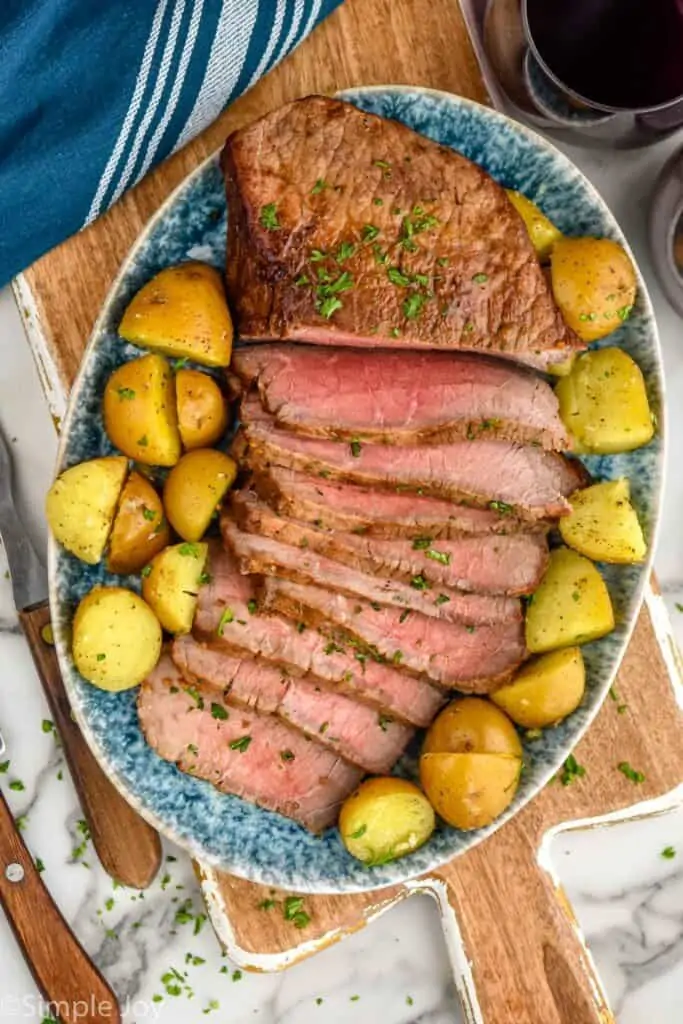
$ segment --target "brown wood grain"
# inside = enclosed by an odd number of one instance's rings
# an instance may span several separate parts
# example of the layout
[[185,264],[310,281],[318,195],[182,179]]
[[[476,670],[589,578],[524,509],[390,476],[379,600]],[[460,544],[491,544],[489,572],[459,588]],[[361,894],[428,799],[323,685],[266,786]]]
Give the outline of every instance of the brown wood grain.
[[315,92],[330,93],[349,86],[393,83],[422,85],[453,91],[487,103],[487,96],[456,0],[347,0],[290,57],[234,104],[193,142],[144,179],[97,222],[35,263],[24,275],[35,299],[41,329],[52,351],[63,385],[68,389],[75,377],[83,350],[99,310],[119,266],[144,224],[167,196],[204,158],[221,146],[229,132],[290,99]]
[[93,845],[104,868],[110,876],[127,886],[143,889],[150,885],[157,873],[161,862],[162,850],[158,833],[139,816],[118,792],[100,767],[73,719],[58,664],[55,648],[43,639],[40,631],[51,621],[48,603],[42,603],[18,614],[43,686],[91,834]]
[[[424,887],[441,901],[444,916],[454,907],[472,968],[485,1024],[606,1024],[613,1018],[596,994],[594,980],[561,895],[536,861],[538,845],[547,828],[565,821],[600,814],[670,790],[683,776],[683,729],[666,670],[648,615],[644,609],[619,677],[618,690],[629,711],[619,716],[614,703],[608,701],[575,754],[587,769],[585,778],[566,788],[553,782],[510,823],[485,842],[424,881]],[[39,261],[25,275],[36,302],[41,326],[66,389],[71,385],[94,320],[121,261],[151,214],[181,180],[222,143],[228,132],[287,100],[313,92],[328,92],[359,84],[405,83],[447,90],[489,102],[456,0],[348,0],[298,50],[220,117],[201,136],[150,175],[95,224]],[[269,955],[297,959],[352,931],[409,893],[404,886],[357,896],[305,897],[312,924],[301,932],[285,921],[279,906],[268,912],[257,905],[274,894],[267,888],[208,871],[204,882],[214,920],[247,965]],[[646,773],[646,781],[636,789],[615,767],[623,759]]]
[[[0,900],[39,989],[47,1002],[54,1008],[53,1015],[68,1024],[120,1024],[121,1017],[116,997],[79,944],[44,885],[31,857],[18,832],[4,797],[0,795]],[[20,868],[24,877],[12,882],[6,875]]]

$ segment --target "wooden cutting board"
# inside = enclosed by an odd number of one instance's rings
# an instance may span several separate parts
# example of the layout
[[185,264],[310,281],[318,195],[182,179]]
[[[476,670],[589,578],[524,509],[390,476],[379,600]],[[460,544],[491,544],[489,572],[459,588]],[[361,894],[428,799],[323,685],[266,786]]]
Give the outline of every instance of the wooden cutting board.
[[[570,909],[538,850],[549,830],[575,820],[622,810],[638,800],[668,793],[683,777],[683,726],[671,683],[676,674],[675,649],[661,598],[650,590],[616,685],[624,714],[609,700],[575,753],[587,774],[568,788],[554,782],[496,835],[439,871],[407,885],[359,896],[306,897],[311,924],[301,932],[282,920],[282,915],[256,909],[271,891],[197,865],[216,932],[237,962],[253,970],[275,970],[305,957],[367,923],[390,906],[416,892],[428,892],[438,901],[467,1021],[486,1024],[605,1024],[612,1019]],[[162,165],[96,223],[37,262],[17,281],[17,293],[27,318],[28,332],[54,413],[61,412],[98,310],[124,257],[143,225],[171,190],[206,156],[218,148],[230,131],[289,99],[313,92],[330,93],[351,85],[398,83],[422,85],[458,93],[486,103],[489,98],[456,0],[348,0],[295,53],[233,106],[189,146]],[[625,760],[645,774],[645,781],[636,788],[615,766]]]

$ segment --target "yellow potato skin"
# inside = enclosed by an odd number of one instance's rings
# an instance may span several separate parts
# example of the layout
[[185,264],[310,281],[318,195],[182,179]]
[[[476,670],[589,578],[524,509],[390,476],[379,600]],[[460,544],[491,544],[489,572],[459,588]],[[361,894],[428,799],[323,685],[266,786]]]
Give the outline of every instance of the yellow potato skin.
[[560,520],[559,527],[562,538],[567,545],[593,560],[621,564],[633,564],[643,562],[647,553],[647,547],[637,514],[630,501],[630,487],[628,479],[622,478],[616,480],[603,482],[574,493],[569,499],[572,506],[572,513]]
[[542,653],[559,648],[583,644],[606,635],[614,628],[614,614],[608,590],[598,570],[587,558],[568,548],[562,547],[552,551],[547,571],[528,605],[526,615],[526,644],[531,653]]
[[231,457],[214,449],[197,449],[185,454],[168,475],[164,489],[163,498],[167,517],[173,528],[185,541],[198,542],[204,534],[227,489],[233,484],[237,473],[237,465]]
[[547,364],[546,371],[549,375],[562,378],[567,376],[571,373],[576,357],[576,353],[572,352],[570,356],[560,362]]
[[528,729],[541,729],[556,724],[573,712],[581,703],[585,690],[585,667],[580,647],[569,647],[543,655],[526,664],[517,674],[512,682],[501,687],[491,694],[491,699],[518,725]]
[[176,634],[189,633],[193,623],[199,589],[202,584],[201,576],[204,571],[208,554],[208,545],[204,543],[184,543],[167,547],[153,558],[148,571],[143,575],[142,586],[143,598],[152,609],[166,631]]
[[439,714],[426,733],[422,753],[462,753],[475,752],[522,757],[522,747],[519,737],[513,725],[502,711],[487,700],[475,697],[466,697],[453,701]]
[[87,680],[102,689],[115,692],[136,686],[153,670],[160,656],[162,640],[162,630],[157,618],[141,597],[126,588],[97,586],[81,600],[74,617],[72,633],[72,653],[77,670]]
[[563,237],[554,243],[551,254],[551,281],[554,297],[567,324],[587,343],[604,337],[619,327],[628,317],[636,297],[637,279],[631,260],[621,245],[611,239],[586,237],[569,238]]
[[170,542],[170,532],[160,497],[150,482],[140,473],[132,471],[123,488],[110,537],[107,563],[108,571],[117,574],[138,573],[160,551]]
[[420,778],[423,788],[436,812],[452,827],[467,831],[487,826],[503,812],[513,799],[518,786],[522,762],[520,758],[502,754],[473,753],[424,753],[420,760]]
[[227,428],[228,418],[226,402],[216,381],[206,374],[194,370],[180,369],[175,376],[178,425],[183,447],[187,450],[211,446],[221,438]]
[[56,540],[66,549],[88,564],[96,564],[102,557],[111,528],[116,508],[128,468],[127,459],[121,455],[94,459],[71,467],[58,476],[47,494],[45,508],[48,524]]
[[387,863],[414,851],[429,839],[435,827],[434,810],[421,790],[411,782],[395,777],[376,777],[364,781],[343,803],[339,819],[339,829],[342,841],[350,854],[369,866]]
[[171,357],[186,357],[203,365],[221,367],[229,365],[233,339],[233,326],[226,299],[221,274],[214,268],[198,261],[189,261],[160,271],[136,294],[127,308],[119,326],[119,336],[133,343]]
[[506,190],[509,199],[522,218],[540,262],[547,260],[555,243],[563,237],[562,233],[541,211],[534,203],[521,193],[513,190]]
[[106,432],[114,446],[131,458],[143,464],[169,467],[175,465],[181,455],[181,444],[178,430],[173,375],[167,362],[161,355],[151,354],[121,365],[110,377],[105,387],[103,402],[103,415]]
[[629,451],[649,443],[655,431],[642,371],[628,354],[617,348],[606,348],[585,353],[577,358],[570,374],[557,383],[555,390],[559,403],[560,416],[575,440],[574,451],[598,454],[612,454]]

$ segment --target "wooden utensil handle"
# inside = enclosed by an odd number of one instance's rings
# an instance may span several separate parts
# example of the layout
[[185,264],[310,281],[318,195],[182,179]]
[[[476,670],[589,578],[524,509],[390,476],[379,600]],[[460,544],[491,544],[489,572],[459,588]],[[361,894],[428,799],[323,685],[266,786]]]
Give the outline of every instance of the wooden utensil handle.
[[147,888],[157,873],[161,860],[161,844],[157,832],[142,819],[123,798],[106,776],[93,756],[73,718],[63,683],[54,646],[43,639],[42,630],[51,622],[48,603],[42,603],[20,613],[19,617],[37,667],[91,834],[93,844],[104,868],[110,876],[125,885],[140,889]]
[[5,798],[0,794],[0,900],[40,991],[49,1005],[49,1015],[74,1024],[120,1024],[121,1017],[116,997],[78,942],[47,890],[17,830]]
[[435,894],[440,902],[446,937],[456,972],[461,979],[466,1024],[616,1024],[565,895],[538,863],[536,850],[531,848],[522,832],[508,826],[457,861],[457,872],[446,867],[435,873],[440,882]]

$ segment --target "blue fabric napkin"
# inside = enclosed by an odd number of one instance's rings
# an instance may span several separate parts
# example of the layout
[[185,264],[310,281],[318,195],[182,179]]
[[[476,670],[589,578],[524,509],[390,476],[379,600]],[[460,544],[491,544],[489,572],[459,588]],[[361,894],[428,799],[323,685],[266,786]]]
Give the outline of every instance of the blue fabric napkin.
[[0,7],[0,285],[4,283],[46,251],[96,218],[153,166],[203,129],[219,112],[291,51],[341,0],[19,0],[2,0]]

